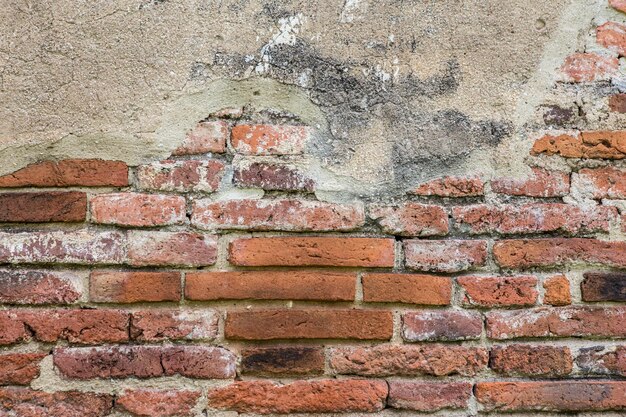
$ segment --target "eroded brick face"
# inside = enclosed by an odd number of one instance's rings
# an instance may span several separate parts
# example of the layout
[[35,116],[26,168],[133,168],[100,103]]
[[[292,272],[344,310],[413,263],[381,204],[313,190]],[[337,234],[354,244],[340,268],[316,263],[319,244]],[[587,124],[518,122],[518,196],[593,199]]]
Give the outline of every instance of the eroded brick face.
[[[187,128],[178,148],[166,160],[145,160],[130,167],[121,162],[93,160],[42,161],[0,178],[0,316],[0,417],[104,417],[108,416],[187,417],[239,414],[246,415],[434,415],[443,416],[554,413],[623,413],[626,409],[626,305],[626,242],[621,231],[626,231],[625,131],[581,124],[580,130],[531,132],[526,139],[528,170],[495,175],[473,172],[427,176],[393,196],[335,192],[336,174],[331,175],[313,158],[321,152],[317,127],[303,125],[301,121],[245,108],[213,112]],[[571,89],[601,85],[604,92],[616,68],[614,55],[586,53],[567,57],[562,81]],[[598,28],[598,41],[615,55],[623,53],[623,27],[610,22]],[[620,114],[615,90],[605,104]]]

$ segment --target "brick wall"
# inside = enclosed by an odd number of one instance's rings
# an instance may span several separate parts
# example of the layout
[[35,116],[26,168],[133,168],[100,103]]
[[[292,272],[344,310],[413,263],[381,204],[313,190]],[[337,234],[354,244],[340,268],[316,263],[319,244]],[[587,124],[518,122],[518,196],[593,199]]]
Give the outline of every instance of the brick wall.
[[[528,160],[532,174],[525,179],[502,177],[488,179],[472,173],[462,177],[442,177],[416,186],[390,203],[368,197],[331,202],[316,198],[316,177],[303,165],[316,129],[286,120],[268,121],[240,109],[226,109],[198,123],[168,160],[130,167],[120,161],[86,160],[42,161],[0,178],[0,381],[0,416],[199,416],[231,411],[248,414],[418,412],[463,416],[505,412],[533,415],[537,412],[624,412],[626,408],[626,185],[626,130],[538,131]],[[603,82],[618,68],[617,55],[626,54],[626,27],[610,22],[597,29],[598,41],[617,56],[581,53],[568,58],[562,69],[567,84]],[[614,112],[625,112],[623,93],[605,97]]]

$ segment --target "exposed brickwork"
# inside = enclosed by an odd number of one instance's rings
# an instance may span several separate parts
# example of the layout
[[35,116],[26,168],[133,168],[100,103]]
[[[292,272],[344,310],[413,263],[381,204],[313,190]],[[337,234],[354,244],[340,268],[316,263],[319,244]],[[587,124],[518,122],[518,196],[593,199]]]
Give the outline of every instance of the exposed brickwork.
[[0,178],[0,264],[0,402],[0,417],[103,417],[107,416],[190,417],[219,414],[426,414],[444,416],[508,413],[528,417],[538,412],[590,414],[625,410],[626,339],[626,241],[625,183],[626,131],[606,130],[622,110],[614,76],[615,58],[624,48],[622,25],[610,22],[598,27],[598,42],[614,55],[584,53],[567,58],[559,88],[588,89],[614,97],[599,104],[614,111],[603,125],[593,124],[553,104],[548,118],[562,129],[575,125],[579,130],[528,133],[530,174],[473,172],[409,184],[397,195],[334,192],[334,178],[310,156],[320,152],[317,129],[297,121],[272,124],[277,116],[247,108],[213,112],[188,127],[181,144],[167,160],[143,160],[140,166],[100,160],[43,161]]
[[565,81],[575,83],[587,83],[597,81],[608,80],[613,75],[617,73],[619,63],[617,58],[607,57],[592,53],[577,53],[566,58],[565,62],[561,68]]

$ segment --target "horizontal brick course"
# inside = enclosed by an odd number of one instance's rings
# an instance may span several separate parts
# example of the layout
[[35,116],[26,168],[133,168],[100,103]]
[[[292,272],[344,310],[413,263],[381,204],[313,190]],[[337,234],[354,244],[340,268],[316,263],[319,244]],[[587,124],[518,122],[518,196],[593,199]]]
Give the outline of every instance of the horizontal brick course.
[[458,240],[436,241],[414,240],[404,241],[404,246],[407,268],[413,270],[435,272],[443,272],[447,273],[458,272],[485,265],[487,257],[487,242],[476,240]]
[[186,221],[186,203],[184,198],[179,196],[159,195],[135,193],[118,193],[114,194],[104,194],[93,197],[90,201],[91,213],[91,218],[94,223],[138,227],[149,227],[181,224]]
[[32,164],[10,174],[0,177],[0,188],[27,187],[66,187],[75,186],[98,187],[123,187],[128,185],[128,168],[124,162],[118,161],[106,161],[94,159],[69,159],[58,161],[45,161]]
[[447,305],[451,303],[452,289],[452,282],[450,278],[429,275],[409,274],[400,274],[368,273],[363,275],[362,279],[363,293],[363,301],[368,302],[393,302],[417,304],[430,305]]
[[179,301],[181,297],[181,277],[179,272],[141,272],[95,271],[90,274],[90,298],[91,302],[108,303],[125,303],[171,301]]
[[26,193],[0,193],[0,223],[8,222],[25,223],[60,222],[84,222],[86,218],[87,206],[87,197],[85,193],[79,192],[30,192]]

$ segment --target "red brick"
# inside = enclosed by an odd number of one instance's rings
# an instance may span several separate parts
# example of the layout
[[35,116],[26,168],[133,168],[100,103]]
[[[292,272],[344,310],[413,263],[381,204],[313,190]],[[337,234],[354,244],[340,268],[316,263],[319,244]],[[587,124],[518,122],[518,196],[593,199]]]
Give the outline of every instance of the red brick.
[[0,303],[13,304],[68,304],[76,302],[81,298],[82,292],[82,277],[72,272],[43,271],[18,269],[13,270],[9,269],[4,269],[0,271]]
[[496,233],[505,234],[519,234],[542,233],[562,231],[570,234],[604,232],[609,232],[610,222],[615,220],[619,216],[615,207],[598,206],[582,208],[565,204],[550,203],[548,204],[529,204],[519,205],[509,204],[500,206],[480,205],[457,207],[453,208],[453,217],[459,229],[474,234]]
[[318,380],[316,381],[298,381],[285,385],[277,385],[269,381],[250,381],[238,382],[226,387],[216,389],[209,392],[208,397],[208,404],[211,409],[230,410],[240,413],[271,414],[306,413],[376,412],[382,410],[388,393],[387,384],[383,381],[349,380]]
[[228,124],[223,121],[205,121],[197,124],[196,127],[187,133],[185,138],[181,144],[172,154],[175,155],[189,155],[202,154],[211,152],[218,153],[223,153],[226,149],[226,142],[228,135]]
[[0,194],[0,223],[7,222],[31,223],[44,222],[84,222],[86,217],[87,207],[87,198],[85,193],[79,192],[30,192],[28,193],[4,193]]
[[538,296],[537,285],[537,278],[532,276],[497,277],[465,276],[457,278],[457,281],[464,291],[464,295],[463,304],[470,306],[491,307],[514,306],[528,306],[536,304]]
[[459,240],[437,241],[413,240],[405,240],[404,246],[407,268],[414,270],[452,273],[467,270],[479,266],[485,265],[487,257],[487,245],[486,241],[476,240]]
[[176,345],[172,346],[110,346],[86,348],[56,348],[53,357],[55,365],[63,376],[67,378],[83,380],[97,378],[105,379],[114,378],[144,378],[179,375],[190,378],[211,379],[229,379],[235,376],[236,357],[229,351],[220,347],[202,346],[187,346]]
[[618,267],[626,267],[626,242],[613,242],[579,238],[548,238],[546,239],[524,240],[505,240],[497,242],[494,246],[493,251],[496,261],[501,267],[510,268],[525,268],[545,266],[559,266],[580,263],[587,263]]
[[30,309],[28,310],[14,310],[16,316],[28,329],[31,334],[32,339],[43,342],[55,342],[61,340],[66,340],[70,343],[85,344],[94,344],[108,342],[112,343],[128,341],[129,315],[125,312],[117,310],[75,309],[58,309],[54,310],[46,309]]
[[452,290],[452,283],[450,278],[429,275],[409,274],[368,273],[363,275],[362,279],[363,293],[363,301],[368,302],[395,302],[428,305],[449,305],[451,300]]
[[622,113],[626,113],[626,94],[621,93],[623,94],[615,94],[609,97],[609,107],[612,112]]
[[0,415],[8,417],[101,417],[108,416],[113,406],[113,397],[109,395],[74,391],[62,391],[50,393],[23,388],[0,389]]
[[425,196],[454,197],[465,197],[482,196],[484,193],[484,185],[481,179],[477,177],[443,177],[422,184],[412,191],[413,194]]
[[626,308],[620,307],[609,307],[599,308],[574,306],[557,308],[540,308],[524,310],[502,311],[494,311],[486,313],[487,334],[490,339],[511,339],[523,337],[626,337]]
[[571,293],[569,280],[563,275],[556,275],[546,279],[543,284],[544,290],[544,304],[547,304],[555,306],[562,306],[571,304]]
[[45,353],[11,353],[7,354],[0,354],[0,385],[29,385],[34,379],[38,377],[40,373],[39,364],[46,355]]
[[611,301],[618,302],[622,302],[626,301],[626,273],[621,272],[607,273],[585,273],[583,282],[581,283],[582,297],[583,301],[592,302]]
[[354,301],[356,289],[356,273],[344,273],[299,271],[295,271],[205,272],[192,272],[186,274],[185,298],[196,301],[217,300],[233,300],[256,299],[338,301]]
[[217,190],[223,175],[225,166],[223,162],[214,160],[197,161],[199,160],[174,161],[167,160],[137,167],[137,188],[144,190],[175,192],[197,192],[210,193]]
[[619,65],[617,58],[611,57],[607,57],[591,53],[576,53],[567,57],[560,70],[563,75],[563,81],[570,83],[585,83],[610,80],[612,76],[617,73]]
[[576,363],[581,370],[586,374],[619,376],[626,377],[626,344],[613,347],[597,346],[581,349],[576,359]]
[[288,309],[282,310],[231,311],[227,313],[225,328],[225,337],[229,339],[252,340],[297,339],[347,339],[370,340],[386,340],[391,338],[393,331],[393,319],[391,311],[375,310],[301,309]]
[[217,258],[217,240],[216,236],[186,232],[131,231],[129,235],[128,255],[129,263],[134,266],[182,266],[195,267],[213,265]]
[[626,13],[626,0],[609,0],[609,2],[610,6],[619,11]]
[[284,163],[277,161],[269,161],[257,162],[243,161],[234,167],[233,182],[235,186],[245,188],[260,188],[267,191],[292,191],[313,192],[316,187],[316,181],[297,167],[293,165]]
[[596,33],[597,42],[601,45],[610,50],[617,53],[621,56],[626,56],[626,26],[616,22],[606,22],[606,23],[598,27]]
[[395,409],[419,411],[422,412],[432,412],[444,409],[462,409],[467,407],[470,398],[472,394],[472,384],[465,382],[435,383],[429,382],[390,381],[389,388],[388,406]]
[[384,233],[405,236],[440,236],[448,234],[448,217],[444,209],[439,206],[426,205],[408,202],[398,206],[375,206],[369,209],[369,215],[378,222]]
[[566,347],[527,345],[510,345],[508,346],[496,346],[491,350],[489,366],[496,372],[508,376],[524,376],[561,377],[570,374],[573,368],[571,351]]
[[300,376],[307,375],[316,375],[323,374],[325,361],[324,350],[319,347],[293,346],[279,346],[275,347],[257,347],[244,349],[241,353],[242,358],[241,363],[242,373],[248,375],[255,375],[269,377],[275,376],[296,375]]
[[90,276],[90,301],[100,303],[125,303],[171,301],[181,301],[181,274],[176,272],[143,272],[93,271]]
[[611,167],[594,169],[581,169],[575,177],[574,184],[583,193],[587,194],[596,199],[608,198],[617,199],[621,199],[626,198],[626,171]]
[[270,230],[293,231],[348,231],[361,227],[365,222],[364,210],[361,204],[344,205],[322,202],[281,199],[273,200],[245,200],[228,200],[224,201],[198,200],[193,203],[191,220],[193,225],[201,229],[214,230],[229,229],[266,231]]
[[479,339],[482,333],[483,322],[481,313],[469,311],[443,310],[425,310],[417,312],[408,312],[403,315],[402,335],[404,340],[408,342],[425,341],[447,341],[470,340]]
[[7,175],[0,177],[0,187],[59,187],[82,186],[104,187],[108,186],[117,187],[123,187],[128,185],[128,168],[124,162],[118,161],[108,161],[84,159],[71,159],[59,161],[46,161],[33,164]]
[[269,125],[239,125],[232,128],[231,136],[231,144],[233,148],[237,153],[247,155],[276,155],[299,154],[303,153],[307,141],[311,133],[309,128],[305,126],[289,126],[283,125],[279,126]]
[[183,309],[168,309],[133,311],[131,315],[130,331],[130,335],[133,340],[155,342],[153,341],[174,340],[211,340],[216,338],[218,333],[218,314],[213,310],[204,308],[199,310]]
[[586,411],[599,411],[622,410],[626,408],[626,382],[598,381],[556,381],[550,382],[538,381],[536,382],[482,382],[477,384],[475,388],[475,396],[484,409],[490,411]]
[[18,233],[0,232],[0,262],[7,263],[66,263],[90,265],[95,264],[118,264],[123,262],[125,257],[125,234],[115,231],[97,231],[84,229],[75,231],[38,231]]
[[608,159],[622,159],[626,157],[626,131],[600,131],[596,132],[583,132],[582,134],[570,135],[565,134],[557,136],[546,135],[536,141],[531,152],[532,154],[537,155],[543,153],[550,155],[559,155],[566,158],[585,158]]
[[230,243],[229,252],[229,259],[232,264],[242,266],[333,266],[356,267],[394,267],[394,239],[366,238],[319,237],[271,237],[269,238],[248,238],[238,239]]
[[559,197],[567,195],[570,189],[570,178],[568,173],[557,171],[551,171],[539,168],[533,168],[529,177],[524,179],[508,178],[499,178],[491,181],[491,187],[493,192],[503,194],[518,196],[541,197]]
[[96,223],[138,227],[151,227],[186,223],[186,203],[184,198],[179,196],[157,195],[133,193],[100,194],[92,198],[90,202],[92,221]]
[[337,373],[373,377],[402,376],[418,376],[422,375],[443,376],[456,375],[473,376],[487,368],[488,352],[483,348],[438,344],[424,344],[422,345],[379,345],[371,347],[340,347],[331,349],[329,360],[331,368]]
[[136,416],[157,417],[170,417],[193,416],[193,409],[196,405],[201,395],[200,391],[179,391],[134,390],[130,391],[126,391],[117,397],[116,406],[119,408]]
[[15,311],[0,310],[0,332],[0,346],[14,344],[28,339],[29,335],[23,321],[18,319],[18,317]]

